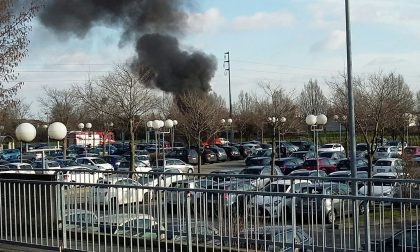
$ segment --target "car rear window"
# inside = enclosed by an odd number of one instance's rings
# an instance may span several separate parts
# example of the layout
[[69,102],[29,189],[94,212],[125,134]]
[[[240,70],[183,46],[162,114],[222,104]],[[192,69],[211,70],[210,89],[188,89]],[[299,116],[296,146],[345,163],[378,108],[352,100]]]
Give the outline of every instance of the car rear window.
[[377,152],[387,152],[388,150],[388,148],[377,148]]
[[335,146],[331,144],[324,144],[326,145],[322,145],[321,148],[332,148]]
[[260,175],[261,173],[261,169],[254,169],[246,168],[248,169],[243,169],[240,173],[240,174],[253,175]]
[[392,162],[393,161],[379,160],[375,163],[375,166],[391,166]]
[[306,166],[316,166],[317,164],[317,160],[306,160],[303,165]]

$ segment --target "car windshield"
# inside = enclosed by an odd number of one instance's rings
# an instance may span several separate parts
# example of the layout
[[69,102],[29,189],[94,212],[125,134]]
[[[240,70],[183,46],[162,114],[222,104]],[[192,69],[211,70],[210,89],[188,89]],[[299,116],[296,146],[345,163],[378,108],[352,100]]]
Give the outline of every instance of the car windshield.
[[388,150],[388,148],[377,148],[377,150],[375,151],[380,152],[387,152]]
[[73,160],[63,160],[61,161],[60,162],[61,166],[63,167],[78,166],[78,164]]
[[326,145],[322,145],[321,148],[333,148],[333,145],[331,144],[324,144]]
[[380,160],[378,160],[375,164],[375,166],[390,166],[392,165],[392,161]]
[[319,157],[331,158],[333,154],[332,152],[321,152],[319,155]]
[[101,159],[97,158],[98,159],[92,159],[92,161],[96,164],[107,164],[107,162]]
[[356,145],[356,151],[366,151],[367,149],[367,145]]
[[376,181],[375,181],[373,183],[374,186],[392,186],[393,184],[393,182]]

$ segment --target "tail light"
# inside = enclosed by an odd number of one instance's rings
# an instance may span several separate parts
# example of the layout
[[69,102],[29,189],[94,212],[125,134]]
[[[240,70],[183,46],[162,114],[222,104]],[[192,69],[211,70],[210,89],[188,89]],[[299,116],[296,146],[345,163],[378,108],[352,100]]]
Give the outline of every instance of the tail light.
[[224,199],[227,200],[228,200],[229,196],[229,194],[228,193],[224,193]]

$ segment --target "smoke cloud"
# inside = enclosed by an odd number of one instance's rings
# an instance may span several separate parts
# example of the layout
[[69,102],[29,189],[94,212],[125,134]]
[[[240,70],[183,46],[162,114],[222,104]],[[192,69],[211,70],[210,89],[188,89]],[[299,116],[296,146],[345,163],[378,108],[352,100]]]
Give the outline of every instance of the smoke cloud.
[[101,25],[123,28],[123,32],[120,39],[120,45],[135,40],[137,54],[131,65],[134,70],[139,69],[139,64],[143,64],[154,70],[155,76],[149,85],[175,94],[187,89],[207,92],[211,89],[210,82],[217,67],[215,57],[199,51],[181,51],[176,35],[182,35],[187,16],[184,10],[191,5],[191,0],[49,0],[40,14],[41,23],[57,34],[66,35],[74,35],[82,39],[94,26]]

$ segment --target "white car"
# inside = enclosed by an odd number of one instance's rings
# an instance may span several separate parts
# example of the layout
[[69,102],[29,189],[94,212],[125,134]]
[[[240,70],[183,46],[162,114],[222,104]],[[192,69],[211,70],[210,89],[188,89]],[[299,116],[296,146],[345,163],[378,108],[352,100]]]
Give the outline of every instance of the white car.
[[[203,192],[199,192],[193,190],[189,192],[185,191],[180,191],[176,190],[174,191],[166,191],[165,194],[166,198],[165,199],[168,206],[168,211],[179,210],[183,211],[187,199],[185,194],[190,193],[191,195],[191,201],[192,209],[201,210],[205,207],[202,201]],[[169,187],[174,188],[203,189],[210,188],[216,183],[212,180],[206,179],[194,180],[186,180],[176,181],[169,185]]]
[[[147,189],[140,188],[141,184],[134,180],[123,176],[108,176],[98,179],[98,184],[103,184],[98,186],[90,188],[90,199],[92,204],[98,204],[110,207],[115,208],[120,205],[133,203],[138,202],[144,202],[148,201],[151,197],[152,192]],[[139,188],[135,188],[122,187],[120,186],[135,186]]]
[[[398,183],[391,180],[396,179],[398,178],[397,174],[392,172],[387,172],[383,173],[378,173],[372,176],[373,179],[378,179],[373,182],[372,189],[372,196],[376,197],[385,198],[391,198],[398,195],[400,190],[399,191]],[[368,194],[368,185],[365,185],[359,189],[359,194],[364,196]],[[380,179],[386,179],[392,181],[383,181]]]
[[114,171],[114,170],[113,166],[101,158],[95,157],[80,157],[82,158],[78,158],[75,160],[79,165],[88,167],[94,170],[107,171]]
[[33,168],[30,164],[26,163],[19,163],[15,162],[17,163],[10,163],[3,165],[8,168],[5,170],[0,171],[0,173],[4,174],[5,173],[11,173],[30,174],[35,174],[35,172]]
[[156,187],[168,187],[174,182],[184,180],[188,178],[188,176],[182,174],[182,172],[177,169],[173,169],[153,168],[148,174],[144,174],[144,175],[138,178],[138,182],[143,185],[145,186]]
[[[291,198],[283,195],[276,196],[272,196],[256,195],[251,198],[248,204],[249,211],[255,216],[257,214],[259,218],[263,217],[267,218],[276,217],[280,217],[287,213],[291,208]],[[280,179],[269,184],[264,187],[264,192],[296,193],[301,193],[301,189],[313,183],[312,182],[304,179],[300,180],[293,180],[294,184],[294,189],[292,192],[292,180],[288,179]]]
[[318,149],[319,152],[323,152],[338,151],[343,152],[345,151],[343,146],[341,144],[335,143],[328,143],[330,144],[325,144],[323,145],[319,148]]
[[391,158],[399,155],[398,148],[394,146],[383,146],[377,148],[373,156],[373,159],[376,160],[384,158]]
[[103,177],[103,173],[98,172],[86,167],[80,166],[73,166],[69,167],[63,168],[63,182],[80,183],[84,184],[82,183],[92,184],[97,183],[99,178]]
[[375,163],[373,167],[373,174],[380,173],[388,172],[397,173],[401,173],[403,170],[403,162],[401,159],[397,158],[381,158],[383,159],[378,159]]
[[[93,212],[87,210],[79,209],[66,209],[64,213],[65,222],[66,226],[66,231],[79,232],[85,232],[92,233],[88,231],[93,231],[98,224],[98,219],[97,215]],[[61,215],[59,215],[60,219]],[[60,229],[61,231],[61,227],[60,225]]]
[[[135,168],[134,166],[135,172],[149,172],[152,168],[146,164],[140,161],[139,162],[135,162]],[[118,169],[119,173],[120,171],[124,171],[128,172],[130,169],[130,161],[121,161]]]
[[194,167],[191,165],[186,163],[179,159],[173,158],[167,158],[166,160],[165,158],[165,163],[162,159],[158,160],[157,165],[158,163],[157,167],[162,168],[164,167],[166,169],[177,169],[181,172],[186,173],[193,173],[194,171]]
[[99,221],[99,232],[114,235],[137,238],[141,239],[154,240],[158,239],[158,231],[160,228],[160,239],[165,239],[165,231],[164,227],[160,226],[153,216],[148,214],[136,213],[123,213],[121,214],[114,214],[102,217]]
[[[50,175],[54,174],[61,169],[61,167],[59,163],[55,161],[45,159],[43,160],[35,161],[33,164],[34,169],[38,172],[36,173],[45,174],[50,174]],[[49,171],[46,171],[47,170]]]

